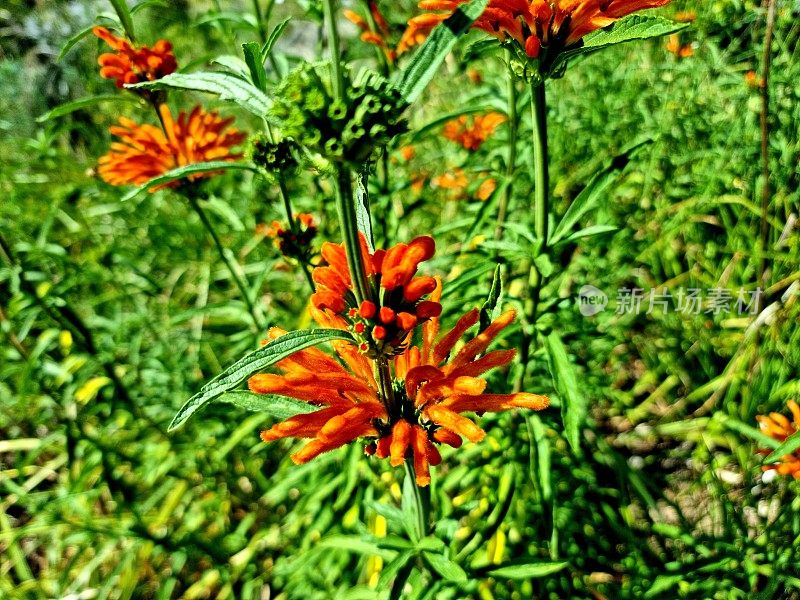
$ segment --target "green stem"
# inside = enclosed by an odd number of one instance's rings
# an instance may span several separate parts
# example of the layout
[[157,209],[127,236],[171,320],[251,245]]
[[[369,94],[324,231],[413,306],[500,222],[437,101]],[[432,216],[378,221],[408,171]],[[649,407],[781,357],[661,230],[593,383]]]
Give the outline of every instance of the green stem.
[[333,74],[333,87],[334,97],[339,100],[344,100],[346,97],[346,92],[344,84],[344,76],[341,64],[341,58],[339,52],[339,36],[336,21],[336,13],[334,4],[335,0],[324,0],[323,5],[328,47]]
[[417,485],[416,480],[416,475],[412,459],[407,458],[405,462],[405,475],[413,484],[413,488],[414,492],[413,496],[416,507],[416,513],[418,517],[417,529],[420,539],[428,535],[429,531],[430,499],[430,487],[423,488]]
[[[534,185],[534,232],[540,244],[538,255],[545,255],[548,249],[549,181],[549,162],[547,132],[547,109],[544,80],[532,83],[531,102]],[[527,297],[525,307],[526,326],[523,331],[523,342],[520,354],[522,369],[514,387],[516,391],[520,390],[524,383],[525,372],[530,355],[530,347],[533,340],[538,314],[541,291],[546,279],[538,269],[534,261],[530,266]]]
[[258,315],[254,305],[249,296],[246,285],[237,271],[236,266],[228,255],[206,213],[196,198],[190,194],[187,194],[187,198],[211,237],[220,256],[227,268],[232,278],[237,286],[250,314],[256,328],[260,330],[264,329],[264,325]]
[[371,299],[371,295],[361,249],[354,202],[353,198],[351,172],[344,166],[336,165],[335,184],[336,208],[344,241],[349,271],[353,284],[353,290],[358,304],[367,299]]
[[[504,226],[507,216],[508,207],[513,191],[513,178],[516,166],[518,127],[517,100],[516,77],[509,67],[507,77],[507,97],[509,130],[507,162],[506,167],[506,186],[499,202],[497,216],[495,234],[495,240],[502,239]],[[509,51],[508,56],[510,63],[511,55]]]
[[252,0],[253,10],[254,8],[254,14],[257,24],[260,39],[262,44],[266,43],[268,36],[260,7],[259,0]]

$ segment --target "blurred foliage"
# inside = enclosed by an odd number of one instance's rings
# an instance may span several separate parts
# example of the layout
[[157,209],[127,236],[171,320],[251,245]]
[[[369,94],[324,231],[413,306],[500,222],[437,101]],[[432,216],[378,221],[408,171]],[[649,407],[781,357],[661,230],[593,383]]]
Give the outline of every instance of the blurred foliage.
[[[433,485],[438,537],[467,552],[466,565],[488,574],[461,587],[424,582],[419,570],[408,581],[418,598],[800,598],[798,484],[788,479],[762,480],[757,445],[730,423],[755,424],[755,415],[784,410],[786,400],[800,396],[799,258],[796,218],[800,195],[800,5],[780,0],[770,82],[771,236],[765,318],[722,314],[614,314],[617,289],[753,288],[758,266],[758,215],[761,189],[759,87],[748,84],[747,72],[761,73],[764,13],[755,1],[715,0],[698,5],[680,1],[662,12],[696,11],[696,21],[681,36],[694,55],[678,59],[659,41],[621,47],[587,58],[550,86],[550,138],[557,206],[560,214],[597,169],[633,142],[651,138],[590,219],[609,233],[562,246],[550,259],[565,274],[545,291],[545,325],[560,332],[580,373],[580,387],[592,406],[579,455],[568,449],[558,411],[489,417],[488,440],[445,455]],[[0,262],[0,596],[11,598],[375,598],[386,588],[380,574],[402,550],[394,546],[402,473],[365,459],[356,446],[297,467],[288,461],[288,441],[264,446],[256,434],[271,418],[217,403],[176,434],[164,434],[173,413],[201,384],[258,343],[245,307],[198,219],[183,199],[167,190],[120,203],[121,192],[95,178],[93,168],[110,141],[106,129],[122,113],[153,120],[125,95],[56,119],[36,120],[53,107],[82,97],[113,93],[113,84],[98,77],[94,60],[101,47],[93,36],[72,37],[114,17],[104,1],[9,2],[0,7],[0,228],[17,265]],[[519,226],[531,218],[526,168],[516,178],[507,242],[493,245],[486,237],[506,170],[507,128],[503,127],[474,154],[439,136],[444,115],[506,109],[504,68],[498,55],[480,55],[469,37],[411,113],[411,132],[388,150],[372,191],[378,244],[434,230],[440,248],[432,267],[447,279],[445,319],[485,299],[498,252],[509,277],[523,272],[528,243]],[[204,184],[207,208],[274,325],[305,326],[306,283],[300,270],[255,232],[257,224],[284,218],[276,186],[248,174],[225,174]],[[260,39],[250,3],[144,1],[133,12],[140,39],[170,38],[182,68],[240,54],[241,43]],[[293,17],[268,65],[271,86],[303,58],[318,57],[321,47],[315,3],[275,4],[269,24]],[[289,182],[296,208],[319,217],[321,240],[336,237],[332,191],[326,179],[307,173]],[[544,577],[508,577],[488,572],[524,554],[569,565]],[[590,319],[579,315],[574,298],[585,283],[609,293],[611,308]],[[519,166],[531,162],[528,96],[519,89]],[[537,390],[554,395],[542,350],[528,366]],[[472,183],[461,192],[430,184],[431,178],[462,168]],[[188,92],[181,103],[200,101],[235,117],[245,130],[252,116]],[[350,59],[372,61],[374,51],[344,29]],[[476,181],[497,176],[499,191],[484,202],[473,199]],[[397,26],[414,13],[412,2],[386,12]],[[505,290],[506,303],[520,304],[518,283]],[[416,155],[406,159],[398,149],[411,143]]]

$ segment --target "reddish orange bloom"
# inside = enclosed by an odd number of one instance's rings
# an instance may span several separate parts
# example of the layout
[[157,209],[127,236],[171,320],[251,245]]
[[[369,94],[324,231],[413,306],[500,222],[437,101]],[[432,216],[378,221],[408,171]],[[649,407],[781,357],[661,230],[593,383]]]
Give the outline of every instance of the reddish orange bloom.
[[[140,125],[128,118],[121,116],[118,126],[113,126],[108,130],[120,140],[112,143],[109,153],[99,159],[98,172],[103,179],[113,185],[142,184],[179,166],[218,160],[236,160],[243,155],[230,151],[244,140],[246,135],[229,126],[233,118],[224,119],[214,112],[206,112],[199,106],[194,108],[190,114],[181,113],[175,122],[167,106],[162,104],[159,109],[163,124],[163,129],[147,124]],[[190,180],[211,176],[214,172],[191,175]],[[179,185],[177,181],[154,188],[151,192],[162,187]]]
[[759,77],[755,71],[751,70],[745,74],[745,82],[749,87],[756,88],[760,88],[764,86],[763,79]]
[[[407,348],[391,362],[394,385],[390,398],[381,398],[371,368],[371,360],[346,342],[334,342],[334,348],[346,367],[317,349],[303,350],[278,363],[283,374],[257,374],[249,380],[249,388],[256,393],[279,394],[309,402],[322,408],[314,412],[295,416],[263,432],[261,438],[268,441],[289,437],[305,437],[313,440],[290,458],[297,463],[305,463],[321,453],[338,447],[360,438],[372,438],[365,447],[366,454],[389,459],[392,466],[399,466],[408,458],[413,460],[417,485],[426,486],[430,483],[430,467],[442,462],[437,445],[444,443],[458,449],[462,443],[462,437],[474,442],[482,441],[486,433],[463,412],[494,412],[520,408],[543,410],[550,403],[545,396],[527,393],[498,394],[486,392],[486,381],[481,377],[492,369],[510,364],[516,350],[498,350],[487,352],[489,345],[514,319],[513,310],[505,313],[456,351],[456,346],[467,331],[478,322],[479,311],[472,310],[460,318],[453,329],[439,336],[439,317],[432,317],[422,325],[422,343]],[[331,325],[331,316],[316,310],[315,315],[321,325]],[[441,286],[437,285],[433,298],[440,300]],[[275,329],[270,335],[273,339],[283,333]]]
[[121,88],[126,84],[131,84],[159,79],[175,71],[177,66],[171,43],[165,40],[159,40],[152,49],[145,46],[134,47],[128,40],[114,36],[107,28],[97,26],[92,29],[93,33],[108,44],[116,52],[102,54],[98,59],[98,63],[101,67],[100,74],[103,78],[115,79],[117,87]]
[[679,58],[687,58],[693,56],[694,50],[691,44],[682,45],[678,34],[674,34],[669,36],[667,44],[665,46],[668,52]]
[[399,243],[387,250],[380,249],[370,253],[361,237],[363,258],[371,288],[371,298],[356,304],[344,246],[326,242],[320,251],[325,264],[314,269],[312,276],[318,288],[311,298],[313,306],[322,311],[327,311],[336,327],[350,330],[359,342],[360,350],[373,356],[394,354],[406,341],[411,331],[420,323],[440,314],[441,304],[423,299],[436,288],[434,277],[416,275],[419,264],[430,259],[436,248],[432,238],[421,235],[407,244]]
[[[542,48],[552,45],[566,47],[576,44],[587,34],[611,24],[621,18],[639,10],[667,5],[671,0],[491,0],[482,15],[474,22],[473,27],[485,31],[503,41],[510,38],[516,41],[530,58],[538,57]],[[446,11],[438,13],[428,13],[412,18],[401,42],[404,51],[422,41],[434,27],[447,18],[462,4],[469,0],[422,0],[419,4],[420,8],[427,11]]]
[[443,136],[459,144],[468,150],[475,151],[492,135],[499,125],[506,121],[506,117],[499,112],[493,112],[483,115],[476,115],[471,122],[467,115],[463,115],[446,123],[442,132]]
[[[450,190],[454,199],[458,200],[462,200],[468,197],[467,189],[470,182],[464,170],[459,167],[431,179],[431,185],[435,188]],[[487,177],[487,173],[479,173],[478,178],[485,177],[475,191],[474,197],[482,201],[488,199],[496,189],[497,183],[495,179],[491,177]]]
[[432,186],[445,189],[452,190],[458,195],[462,194],[466,188],[469,182],[463,169],[457,168],[434,177],[431,181]]
[[497,184],[496,180],[493,178],[487,178],[480,184],[476,192],[476,198],[482,201],[487,200],[494,192],[496,190]]
[[[781,443],[800,429],[800,408],[796,402],[791,400],[786,404],[793,416],[793,422],[782,414],[774,412],[766,416],[757,416],[761,431],[770,437]],[[800,449],[791,454],[782,456],[779,463],[761,466],[764,471],[774,470],[781,475],[791,475],[796,479],[800,479]],[[760,450],[761,454],[767,455],[772,452],[768,450]]]
[[366,43],[378,46],[383,50],[387,58],[390,63],[396,59],[397,53],[391,46],[389,40],[391,33],[387,22],[375,2],[370,2],[369,8],[373,21],[375,25],[375,29],[360,15],[354,11],[347,9],[343,12],[344,16],[361,30],[361,34],[360,39]]

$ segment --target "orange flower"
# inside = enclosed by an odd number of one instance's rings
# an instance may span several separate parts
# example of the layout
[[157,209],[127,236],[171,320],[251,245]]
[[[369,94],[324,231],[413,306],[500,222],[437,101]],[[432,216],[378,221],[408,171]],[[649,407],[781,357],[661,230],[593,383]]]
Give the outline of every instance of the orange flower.
[[[462,200],[468,197],[467,188],[469,185],[469,180],[464,170],[460,168],[456,168],[441,175],[432,178],[431,185],[435,188],[440,188],[450,190],[454,199],[458,200]],[[476,177],[485,177],[475,191],[475,198],[483,201],[489,198],[495,190],[497,186],[495,178],[487,177],[487,173],[481,173]]]
[[362,31],[360,38],[363,42],[377,46],[383,49],[389,62],[394,62],[397,54],[388,41],[391,33],[388,24],[379,9],[375,2],[370,2],[369,7],[376,29],[373,29],[367,20],[353,10],[346,9],[342,12],[344,16]]
[[682,45],[680,41],[680,37],[677,33],[669,36],[667,44],[665,46],[668,52],[679,58],[687,58],[693,56],[694,52],[692,44]]
[[[587,34],[611,24],[621,18],[639,10],[667,5],[671,0],[490,0],[489,4],[480,17],[474,22],[473,27],[485,31],[503,41],[510,38],[516,41],[530,58],[538,57],[542,48],[550,46],[567,47],[576,44]],[[427,11],[446,11],[442,13],[428,13],[412,18],[400,44],[403,52],[424,40],[433,28],[448,17],[462,4],[469,0],[422,0],[419,4],[420,8]]]
[[399,151],[404,161],[408,162],[412,160],[416,155],[416,151],[413,145],[407,145],[402,147],[401,147]]
[[690,23],[695,21],[697,16],[695,11],[679,11],[674,15],[674,19],[678,22],[685,23]]
[[745,82],[749,87],[758,88],[762,88],[764,85],[763,79],[759,77],[755,71],[751,70],[745,74]]
[[[179,166],[218,160],[237,160],[242,154],[231,153],[231,149],[242,142],[246,135],[229,126],[233,118],[224,119],[214,112],[206,112],[200,107],[195,107],[189,115],[181,112],[176,123],[166,105],[160,105],[159,109],[164,129],[146,124],[140,125],[125,117],[121,117],[118,126],[113,126],[108,130],[120,140],[112,144],[109,153],[99,159],[98,172],[104,180],[113,185],[135,184],[140,185]],[[214,172],[191,175],[190,180],[211,176]],[[162,187],[179,185],[177,181],[154,188],[151,192]]]
[[[527,393],[496,394],[486,392],[486,381],[481,377],[492,369],[508,365],[514,358],[515,350],[498,350],[487,352],[489,345],[515,319],[513,310],[505,313],[455,352],[455,347],[467,331],[478,322],[479,314],[476,308],[462,316],[450,331],[439,336],[439,317],[432,317],[422,327],[422,343],[407,348],[391,362],[394,385],[389,398],[380,397],[371,366],[371,360],[346,342],[334,342],[334,349],[345,366],[317,349],[303,350],[278,363],[283,374],[262,374],[251,377],[248,385],[255,393],[280,394],[321,406],[318,411],[297,415],[261,433],[264,442],[293,436],[311,438],[311,442],[290,457],[297,463],[305,463],[320,454],[361,438],[372,438],[365,447],[366,454],[389,459],[392,466],[399,466],[409,457],[413,462],[417,485],[426,486],[430,483],[430,466],[440,464],[441,458],[437,446],[443,443],[455,448],[461,447],[462,437],[474,442],[482,441],[486,433],[463,412],[494,412],[520,408],[543,410],[550,403],[545,396]],[[322,325],[330,325],[330,316],[316,310],[315,315]],[[442,286],[438,283],[433,297],[439,302]],[[274,329],[269,336],[274,339],[283,333]]]
[[[761,431],[770,437],[781,443],[800,429],[800,408],[796,402],[791,400],[786,404],[793,416],[793,422],[782,414],[774,412],[766,416],[757,416]],[[781,475],[791,475],[796,479],[800,479],[800,449],[791,454],[782,456],[779,463],[761,466],[764,471],[774,470]],[[768,450],[760,450],[761,454],[767,455],[772,452]]]
[[468,184],[468,180],[463,169],[457,168],[431,179],[431,185],[436,188],[436,187],[455,191],[459,195],[465,190]]
[[500,113],[496,112],[492,112],[484,115],[476,115],[470,124],[468,116],[463,115],[446,123],[443,129],[443,136],[461,145],[467,150],[476,151],[492,135],[499,125],[506,121],[506,117]]
[[326,242],[320,249],[324,264],[314,269],[312,276],[318,288],[311,298],[313,306],[328,313],[334,326],[351,331],[358,341],[360,350],[373,356],[394,354],[406,341],[414,327],[441,312],[441,304],[423,299],[436,288],[436,281],[431,276],[415,276],[419,264],[430,259],[434,254],[435,246],[433,239],[426,236],[417,237],[408,244],[400,243],[387,250],[380,249],[370,254],[362,235],[361,250],[371,289],[371,298],[356,304],[344,246]]
[[145,46],[134,47],[128,40],[114,36],[107,28],[97,26],[92,29],[93,33],[108,44],[116,53],[103,53],[98,59],[98,63],[101,67],[100,74],[103,78],[115,79],[117,87],[121,88],[126,84],[131,84],[159,79],[175,71],[177,66],[171,43],[165,40],[159,40],[152,49]]
[[487,200],[494,192],[496,190],[497,184],[496,180],[493,178],[487,178],[480,184],[476,192],[476,198],[482,201]]

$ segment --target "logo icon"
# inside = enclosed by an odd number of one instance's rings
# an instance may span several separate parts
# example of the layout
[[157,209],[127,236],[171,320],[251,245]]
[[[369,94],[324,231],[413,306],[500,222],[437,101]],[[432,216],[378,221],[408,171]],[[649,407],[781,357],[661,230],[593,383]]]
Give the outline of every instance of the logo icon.
[[579,290],[578,299],[579,311],[584,316],[593,316],[604,310],[608,304],[608,297],[603,291],[592,285],[585,285]]

